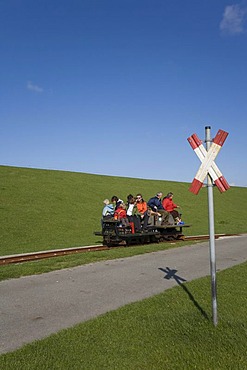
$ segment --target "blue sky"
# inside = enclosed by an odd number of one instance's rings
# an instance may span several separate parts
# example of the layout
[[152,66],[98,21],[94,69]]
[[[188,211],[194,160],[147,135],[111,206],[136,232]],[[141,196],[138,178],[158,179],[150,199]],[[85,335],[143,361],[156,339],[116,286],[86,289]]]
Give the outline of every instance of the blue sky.
[[247,77],[247,1],[197,0],[66,0],[0,0],[0,50],[1,54],[0,113],[0,156],[2,165],[62,170],[119,176],[191,182],[201,164],[186,139],[195,132],[201,139],[205,139],[205,126],[211,126],[212,138],[221,128],[230,134],[215,161],[230,185],[247,186],[247,164],[245,150],[247,135],[247,106],[246,101]]

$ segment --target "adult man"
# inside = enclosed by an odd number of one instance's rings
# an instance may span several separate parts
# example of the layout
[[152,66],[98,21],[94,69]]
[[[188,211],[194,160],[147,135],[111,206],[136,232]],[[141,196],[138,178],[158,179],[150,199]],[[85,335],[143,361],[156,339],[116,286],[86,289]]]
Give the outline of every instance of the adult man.
[[149,215],[148,214],[147,204],[144,200],[141,193],[138,193],[136,196],[136,203],[137,209],[139,213],[141,222],[142,222],[142,227],[144,231],[147,231]]
[[163,194],[162,192],[158,192],[154,197],[150,198],[147,204],[154,212],[158,212],[158,210],[164,210],[164,206],[163,208],[161,200]]
[[169,221],[170,213],[165,210],[162,204],[162,203],[161,199],[163,194],[162,192],[158,192],[154,197],[150,198],[147,204],[151,209],[153,212],[157,212],[161,217],[161,225],[172,225],[173,223]]

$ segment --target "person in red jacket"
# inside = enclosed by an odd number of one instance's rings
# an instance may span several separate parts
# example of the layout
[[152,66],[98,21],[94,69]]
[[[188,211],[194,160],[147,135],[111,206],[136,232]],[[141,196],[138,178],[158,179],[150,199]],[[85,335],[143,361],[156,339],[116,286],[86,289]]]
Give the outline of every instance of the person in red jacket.
[[115,210],[114,215],[114,219],[118,220],[120,221],[122,226],[129,226],[129,222],[127,218],[126,205],[124,203],[120,203],[119,207]]
[[174,193],[170,192],[166,195],[167,196],[163,198],[162,203],[163,206],[165,210],[169,212],[173,217],[174,219],[177,223],[181,223],[182,221],[180,217],[181,216],[179,212],[175,209],[178,208],[180,208],[179,205],[175,204],[173,201],[173,194]]

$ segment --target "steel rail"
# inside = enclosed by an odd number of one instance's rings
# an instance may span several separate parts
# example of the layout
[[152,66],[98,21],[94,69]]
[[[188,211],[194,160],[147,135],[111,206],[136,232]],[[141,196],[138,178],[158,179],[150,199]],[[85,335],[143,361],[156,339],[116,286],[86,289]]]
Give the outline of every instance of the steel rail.
[[22,254],[6,256],[0,257],[0,265],[5,265],[15,263],[19,263],[33,261],[48,258],[62,256],[79,253],[85,252],[106,250],[110,249],[109,247],[101,245],[97,245],[99,246],[95,246],[79,247],[62,249],[52,250],[37,252]]
[[[85,252],[100,251],[114,249],[112,248],[127,247],[122,245],[114,247],[109,247],[101,245],[97,245],[95,246],[89,246],[69,248],[45,251],[13,255],[0,257],[0,265],[6,265],[10,264],[28,262],[48,258],[56,257]],[[171,243],[182,241],[195,241],[208,240],[210,235],[200,235],[198,236],[186,236],[181,240],[163,241]],[[215,237],[217,240],[219,237],[234,236],[239,234],[216,234]]]

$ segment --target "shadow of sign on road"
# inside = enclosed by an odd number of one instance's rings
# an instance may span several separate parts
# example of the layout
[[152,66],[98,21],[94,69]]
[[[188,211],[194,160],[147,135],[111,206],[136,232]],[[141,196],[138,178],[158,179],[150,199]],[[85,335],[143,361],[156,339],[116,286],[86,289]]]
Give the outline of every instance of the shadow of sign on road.
[[182,283],[187,281],[183,278],[177,275],[177,270],[175,269],[171,269],[168,267],[164,268],[159,268],[159,270],[165,273],[164,279],[171,280],[169,279],[174,279],[179,286],[184,290],[189,297],[189,299],[193,302],[194,306],[198,309],[205,319],[209,320],[209,318],[207,314],[195,299],[191,292],[190,293],[189,289]]

